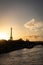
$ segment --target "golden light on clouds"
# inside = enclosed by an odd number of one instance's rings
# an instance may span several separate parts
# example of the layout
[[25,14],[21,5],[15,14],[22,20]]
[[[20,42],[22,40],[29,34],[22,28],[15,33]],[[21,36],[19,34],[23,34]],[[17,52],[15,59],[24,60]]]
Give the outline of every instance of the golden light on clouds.
[[33,20],[32,18],[29,22],[28,20],[24,25],[24,27],[28,29],[28,32],[31,34],[27,35],[28,39],[33,40],[43,40],[43,21],[38,21],[33,18]]
[[29,28],[29,30],[33,30],[34,28],[34,30],[38,29],[38,31],[41,27],[42,30],[43,26],[43,22],[41,21],[37,21],[33,18],[32,20],[28,21],[24,24],[24,27]]

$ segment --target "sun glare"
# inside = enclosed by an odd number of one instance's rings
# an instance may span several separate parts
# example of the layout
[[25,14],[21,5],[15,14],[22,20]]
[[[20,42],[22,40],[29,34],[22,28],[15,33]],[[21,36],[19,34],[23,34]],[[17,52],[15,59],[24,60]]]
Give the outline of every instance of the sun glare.
[[8,35],[5,33],[0,33],[0,40],[5,39],[3,40],[8,40]]

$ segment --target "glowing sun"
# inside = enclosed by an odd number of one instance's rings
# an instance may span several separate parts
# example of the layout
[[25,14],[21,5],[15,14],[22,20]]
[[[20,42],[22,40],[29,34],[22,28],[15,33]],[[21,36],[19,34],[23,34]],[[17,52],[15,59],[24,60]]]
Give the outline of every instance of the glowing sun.
[[8,35],[5,33],[0,33],[0,40],[5,39],[3,40],[8,40]]

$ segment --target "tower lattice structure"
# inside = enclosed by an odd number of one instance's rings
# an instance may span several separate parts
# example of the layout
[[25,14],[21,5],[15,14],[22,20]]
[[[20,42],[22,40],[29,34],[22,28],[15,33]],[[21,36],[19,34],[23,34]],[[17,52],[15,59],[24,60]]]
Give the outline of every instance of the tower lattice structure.
[[10,40],[13,40],[12,31],[12,27],[11,27],[10,38]]

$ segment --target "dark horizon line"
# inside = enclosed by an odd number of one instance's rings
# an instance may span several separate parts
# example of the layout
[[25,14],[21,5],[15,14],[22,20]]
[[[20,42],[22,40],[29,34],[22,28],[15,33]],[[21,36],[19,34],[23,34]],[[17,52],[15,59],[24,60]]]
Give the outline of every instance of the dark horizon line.
[[24,40],[21,38],[17,39],[13,40],[15,39],[10,40],[12,39],[5,40],[7,39],[0,39],[0,41],[18,41],[19,40],[24,41],[35,42],[43,42],[43,41],[39,40],[35,40],[31,41],[28,39]]

